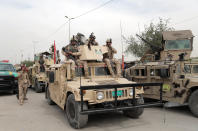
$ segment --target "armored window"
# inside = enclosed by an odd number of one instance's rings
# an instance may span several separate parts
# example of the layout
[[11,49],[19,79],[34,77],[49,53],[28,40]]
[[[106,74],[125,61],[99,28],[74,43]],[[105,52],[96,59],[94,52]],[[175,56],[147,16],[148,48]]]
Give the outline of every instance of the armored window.
[[191,49],[191,44],[190,40],[186,40],[188,39],[184,40],[170,40],[166,41],[165,48],[167,50],[178,50],[187,49]]
[[[75,68],[75,73],[77,77],[84,76],[85,75],[84,68],[78,67]],[[90,77],[91,74],[91,68],[89,66],[88,71]]]
[[193,73],[198,73],[198,65],[194,65],[193,68]]
[[155,69],[151,69],[150,72],[150,76],[154,76],[155,75],[154,70]]
[[160,76],[160,69],[156,69],[155,72],[155,76]]
[[135,73],[134,71],[135,75],[134,73],[135,76],[139,76],[139,69],[135,69]]
[[141,76],[146,76],[147,74],[146,70],[145,69],[141,69]]
[[176,67],[176,73],[181,73],[181,69],[179,63]]
[[95,67],[95,75],[98,76],[110,75],[110,73],[107,67]]
[[185,65],[184,68],[184,73],[191,73],[191,66],[189,65]]

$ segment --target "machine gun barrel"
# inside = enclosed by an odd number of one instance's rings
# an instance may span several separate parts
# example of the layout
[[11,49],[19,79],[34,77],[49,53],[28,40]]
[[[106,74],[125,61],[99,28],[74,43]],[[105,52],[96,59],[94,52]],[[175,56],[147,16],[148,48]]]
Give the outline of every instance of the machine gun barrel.
[[157,51],[161,51],[163,49],[152,44],[137,34],[135,35],[138,37],[144,42],[150,46],[153,50]]

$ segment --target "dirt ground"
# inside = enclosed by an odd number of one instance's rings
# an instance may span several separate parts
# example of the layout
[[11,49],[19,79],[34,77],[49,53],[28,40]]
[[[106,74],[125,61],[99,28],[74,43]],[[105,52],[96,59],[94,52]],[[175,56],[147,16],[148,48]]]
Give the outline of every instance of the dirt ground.
[[[55,105],[51,106],[47,104],[46,99],[45,101],[44,93],[36,93],[29,88],[28,95],[28,101],[22,106],[19,105],[15,95],[10,94],[6,93],[0,93],[0,131],[71,131],[76,129],[72,129],[68,123],[64,113],[59,107]],[[92,131],[112,131],[110,130],[117,131],[115,130],[122,131],[167,131],[198,131],[198,118],[194,118],[188,108],[184,107],[180,107],[178,108],[172,108],[163,110],[162,108],[147,108],[142,116],[138,119],[131,119],[124,116],[120,113],[115,113],[101,114],[93,115],[89,116],[89,120],[88,125],[81,130]]]

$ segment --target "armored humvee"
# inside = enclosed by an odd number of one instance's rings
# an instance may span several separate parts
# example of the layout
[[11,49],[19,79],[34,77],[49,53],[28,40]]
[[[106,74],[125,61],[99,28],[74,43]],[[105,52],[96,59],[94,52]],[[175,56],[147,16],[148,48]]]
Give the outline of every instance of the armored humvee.
[[[198,76],[197,72],[198,68],[198,62],[190,60],[190,55],[193,48],[193,36],[191,30],[185,30],[183,31],[171,31],[163,32],[162,36],[163,38],[162,44],[162,48],[156,52],[152,54],[145,54],[144,56],[138,64],[125,70],[127,78],[138,83],[159,82],[163,82],[163,96],[164,100],[170,102],[164,105],[169,106],[173,106],[188,105],[193,114],[198,118]],[[155,88],[150,88],[149,86],[144,88],[145,94],[144,92],[144,97],[147,98],[158,99],[158,95],[159,91]]]
[[[29,76],[31,84],[31,87],[33,87],[37,93],[44,91],[45,89],[47,79],[46,72],[48,70],[49,66],[54,64],[54,60],[52,58],[51,54],[48,52],[43,52],[38,54],[37,54],[34,56],[34,60],[35,62],[33,66],[29,68]],[[43,69],[41,68],[39,62],[41,54],[43,57],[44,63],[44,67]]]
[[76,68],[76,79],[74,80],[71,79],[71,63],[66,61],[59,64],[55,64],[50,66],[48,74],[48,83],[46,89],[46,99],[50,105],[56,103],[61,109],[65,111],[68,120],[70,124],[73,128],[80,128],[84,127],[87,123],[89,114],[106,112],[115,111],[123,111],[124,115],[128,116],[132,118],[138,118],[143,112],[143,107],[156,106],[162,105],[162,92],[161,94],[159,102],[153,103],[144,104],[144,100],[142,96],[143,92],[143,86],[159,86],[162,91],[162,83],[150,83],[138,84],[121,77],[113,78],[110,74],[106,65],[102,61],[102,55],[108,50],[103,46],[91,46],[90,50],[87,45],[81,45],[80,48],[81,55],[80,59],[88,61],[89,79],[85,79],[84,74],[84,69],[80,64]]

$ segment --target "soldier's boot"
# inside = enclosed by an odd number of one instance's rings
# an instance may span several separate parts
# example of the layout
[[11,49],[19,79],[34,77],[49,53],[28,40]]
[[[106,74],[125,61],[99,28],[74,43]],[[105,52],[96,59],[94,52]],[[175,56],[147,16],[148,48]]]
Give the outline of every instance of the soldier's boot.
[[23,99],[20,99],[19,102],[20,105],[23,105]]

